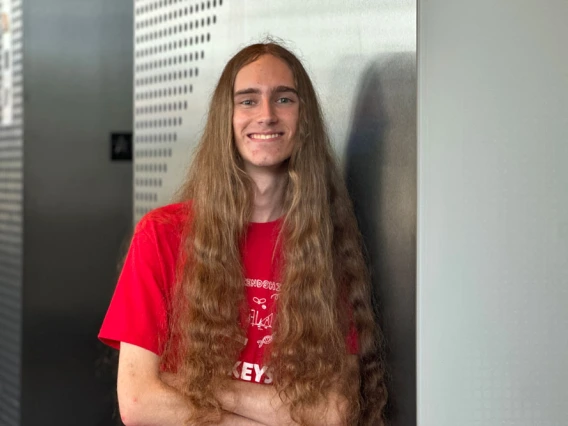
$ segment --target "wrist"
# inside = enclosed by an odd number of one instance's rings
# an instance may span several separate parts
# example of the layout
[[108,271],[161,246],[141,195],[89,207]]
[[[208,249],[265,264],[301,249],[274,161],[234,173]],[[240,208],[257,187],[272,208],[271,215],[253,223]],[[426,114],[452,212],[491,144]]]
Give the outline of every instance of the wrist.
[[239,403],[239,397],[238,393],[235,388],[235,380],[227,379],[218,390],[215,395],[218,401],[220,402],[222,409],[234,413]]

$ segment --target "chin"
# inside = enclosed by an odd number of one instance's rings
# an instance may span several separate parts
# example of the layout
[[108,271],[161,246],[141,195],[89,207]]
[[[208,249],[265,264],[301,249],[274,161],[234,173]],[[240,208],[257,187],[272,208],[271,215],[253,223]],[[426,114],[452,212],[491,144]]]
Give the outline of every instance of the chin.
[[249,168],[254,169],[259,169],[274,170],[276,171],[287,167],[288,162],[286,158],[285,160],[280,160],[266,161],[268,160],[260,161],[247,161],[246,164]]

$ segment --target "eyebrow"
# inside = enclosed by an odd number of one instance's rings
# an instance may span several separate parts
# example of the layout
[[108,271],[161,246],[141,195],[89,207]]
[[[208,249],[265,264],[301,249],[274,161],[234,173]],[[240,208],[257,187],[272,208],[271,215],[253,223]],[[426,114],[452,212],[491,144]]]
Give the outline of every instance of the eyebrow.
[[[295,94],[298,95],[297,90],[291,87],[287,86],[278,86],[272,90],[272,93],[281,93],[290,92]],[[248,89],[243,89],[238,91],[234,93],[234,97],[241,95],[252,94],[261,94],[261,93],[260,89],[254,88],[246,88]]]

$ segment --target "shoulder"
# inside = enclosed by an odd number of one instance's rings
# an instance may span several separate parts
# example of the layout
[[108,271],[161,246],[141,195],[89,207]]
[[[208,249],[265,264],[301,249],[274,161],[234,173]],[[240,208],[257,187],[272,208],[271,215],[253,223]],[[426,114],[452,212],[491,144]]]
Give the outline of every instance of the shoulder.
[[180,236],[184,231],[191,220],[192,216],[192,205],[191,201],[171,204],[160,207],[153,210],[144,215],[136,225],[135,230],[135,234],[145,234],[156,237],[167,236]]

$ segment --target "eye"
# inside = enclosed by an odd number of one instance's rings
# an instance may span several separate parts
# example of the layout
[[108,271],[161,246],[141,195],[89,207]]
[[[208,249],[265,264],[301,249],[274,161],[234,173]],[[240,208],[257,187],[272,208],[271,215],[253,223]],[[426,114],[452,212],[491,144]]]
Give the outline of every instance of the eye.
[[282,103],[286,104],[287,103],[291,103],[294,101],[291,99],[286,97],[282,97],[277,100],[278,103]]
[[240,104],[245,106],[249,106],[253,104],[253,101],[251,99],[248,99],[241,101]]

